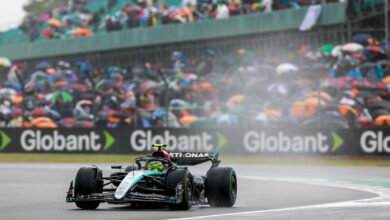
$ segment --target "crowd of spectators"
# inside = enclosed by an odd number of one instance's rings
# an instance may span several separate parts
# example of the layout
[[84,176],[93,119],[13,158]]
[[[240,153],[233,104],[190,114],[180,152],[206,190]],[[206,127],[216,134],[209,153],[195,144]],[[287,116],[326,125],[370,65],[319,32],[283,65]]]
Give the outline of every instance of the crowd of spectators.
[[[282,60],[272,57],[263,57],[248,49],[241,49],[230,54],[218,54],[211,49],[206,50],[203,56],[191,58],[179,51],[172,52],[171,64],[156,64],[148,63],[126,67],[111,66],[95,67],[85,61],[70,63],[63,61],[55,63],[42,62],[33,67],[12,63],[4,57],[0,59],[1,86],[0,91],[0,126],[49,128],[66,127],[87,127],[100,126],[113,128],[123,126],[144,127],[216,127],[239,126],[281,126],[288,125],[339,127],[347,128],[354,127],[390,126],[390,63],[388,59],[388,48],[367,34],[359,34],[354,37],[352,42],[342,45],[324,45],[318,49],[305,45],[287,59]],[[20,78],[24,79],[24,85],[20,82]]]
[[[38,39],[42,36],[46,39],[65,39],[83,36],[91,36],[96,33],[103,32],[119,31],[139,27],[153,27],[161,25],[184,23],[210,19],[223,19],[237,15],[253,13],[265,13],[288,8],[298,8],[310,5],[325,2],[320,0],[307,1],[297,0],[182,0],[180,5],[169,5],[162,0],[107,0],[105,5],[91,10],[90,4],[82,0],[69,0],[69,4],[51,11],[41,13],[39,17],[30,15],[26,16],[19,28],[21,32],[29,37],[30,41],[34,41]],[[341,0],[326,0],[326,2],[338,2]]]

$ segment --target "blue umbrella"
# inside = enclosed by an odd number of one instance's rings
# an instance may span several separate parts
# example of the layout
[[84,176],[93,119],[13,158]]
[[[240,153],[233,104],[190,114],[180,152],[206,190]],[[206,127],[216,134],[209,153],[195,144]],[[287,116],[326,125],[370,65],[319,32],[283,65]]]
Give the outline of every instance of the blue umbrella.
[[39,64],[35,66],[35,68],[41,70],[45,70],[52,67],[52,65],[50,63],[46,62],[43,62],[39,63]]
[[372,38],[374,38],[369,34],[364,33],[360,34],[355,34],[357,35],[353,36],[352,41],[358,43],[366,45],[368,44],[368,40]]

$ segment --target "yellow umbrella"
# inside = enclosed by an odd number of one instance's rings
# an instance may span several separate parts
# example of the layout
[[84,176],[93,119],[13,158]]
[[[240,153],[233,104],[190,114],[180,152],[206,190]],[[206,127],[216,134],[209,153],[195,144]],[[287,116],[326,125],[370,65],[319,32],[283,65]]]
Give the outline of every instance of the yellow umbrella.
[[0,59],[0,68],[1,66],[4,67],[11,67],[12,65],[12,63],[8,58],[2,57]]

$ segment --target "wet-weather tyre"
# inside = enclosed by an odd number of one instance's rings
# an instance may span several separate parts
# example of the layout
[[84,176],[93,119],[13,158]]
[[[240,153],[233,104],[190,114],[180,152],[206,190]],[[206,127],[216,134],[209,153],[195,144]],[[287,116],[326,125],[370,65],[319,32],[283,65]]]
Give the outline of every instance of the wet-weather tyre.
[[237,194],[237,178],[235,172],[232,168],[226,167],[222,167],[218,168],[213,168],[209,170],[206,177],[205,186],[205,192],[209,205],[215,207],[230,207],[234,205],[236,200]]
[[[80,168],[76,176],[75,183],[74,192],[76,197],[83,196],[87,196],[94,193],[101,193],[102,191],[102,172],[96,168],[89,168],[83,167],[85,168]],[[82,209],[95,209],[99,206],[100,202],[92,201],[78,201],[77,203],[76,201],[76,206]]]
[[169,204],[169,207],[174,210],[187,210],[191,208],[191,203],[193,192],[193,188],[191,178],[191,176],[187,169],[178,169],[167,174],[166,181],[166,192],[168,196],[175,196],[176,194],[176,188],[178,184],[182,184],[183,188],[183,195],[181,203],[175,204]]

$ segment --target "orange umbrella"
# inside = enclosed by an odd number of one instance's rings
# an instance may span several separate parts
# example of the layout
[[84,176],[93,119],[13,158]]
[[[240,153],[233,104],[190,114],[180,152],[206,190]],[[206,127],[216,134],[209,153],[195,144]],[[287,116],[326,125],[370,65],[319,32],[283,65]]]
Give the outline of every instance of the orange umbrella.
[[61,27],[61,25],[62,25],[60,21],[54,18],[50,19],[46,22],[49,24],[56,27]]
[[325,107],[327,103],[323,100],[316,98],[308,98],[304,100],[305,104],[309,107],[315,107],[317,108],[318,106],[323,107]]
[[378,117],[377,117],[374,122],[375,125],[380,126],[390,126],[390,115],[382,115]]
[[199,90],[203,91],[207,91],[208,92],[212,95],[214,96],[216,95],[216,91],[212,84],[208,82],[202,82],[204,83],[200,83],[198,87],[199,89]]
[[359,114],[356,109],[355,110],[352,106],[344,104],[340,104],[342,105],[338,105],[337,108],[339,112],[342,116],[346,116],[350,113],[354,114],[356,116],[360,115]]
[[273,109],[267,109],[263,111],[263,113],[274,118],[280,118],[282,117],[282,113],[280,111]]
[[245,100],[245,96],[243,95],[235,95],[231,97],[230,97],[227,103],[230,104],[237,104],[241,103]]
[[12,98],[11,102],[15,105],[19,105],[23,103],[23,96],[16,96]]
[[93,31],[89,30],[91,29],[83,28],[79,28],[74,32],[74,36],[81,37],[90,37],[94,35]]
[[385,84],[390,84],[390,76],[388,76],[386,77],[381,81]]
[[315,114],[315,111],[308,109],[307,106],[305,102],[298,102],[294,104],[293,104],[290,109],[290,113],[293,117],[302,118],[311,116]]
[[182,125],[187,126],[188,126],[197,120],[198,120],[198,117],[193,115],[187,115],[189,116],[185,116],[181,118],[179,119],[181,120],[179,120]]
[[309,93],[306,97],[309,98],[320,98],[326,101],[327,102],[333,101],[332,100],[332,98],[328,93],[324,92],[313,92]]
[[32,120],[32,125],[37,128],[58,128],[58,125],[51,119],[47,117],[39,117]]

